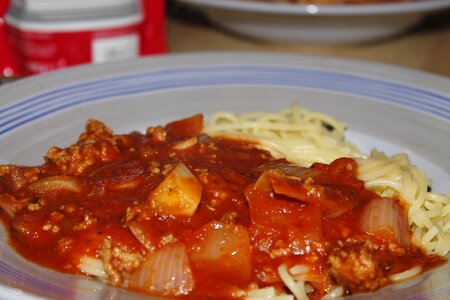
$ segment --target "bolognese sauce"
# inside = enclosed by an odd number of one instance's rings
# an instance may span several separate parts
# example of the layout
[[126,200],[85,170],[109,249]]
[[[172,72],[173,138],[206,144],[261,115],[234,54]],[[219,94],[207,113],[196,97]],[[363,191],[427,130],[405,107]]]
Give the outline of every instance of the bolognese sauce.
[[291,293],[300,298],[299,292],[290,287],[288,280],[307,283],[307,288],[300,291],[310,299],[319,299],[338,286],[347,294],[372,291],[394,282],[392,276],[414,268],[422,272],[445,262],[443,257],[427,254],[411,242],[406,210],[400,199],[383,198],[365,188],[363,182],[356,177],[357,163],[351,158],[340,158],[329,164],[316,163],[308,168],[296,166],[283,159],[274,159],[269,152],[257,148],[254,142],[227,138],[214,138],[202,133],[203,116],[198,115],[165,125],[148,128],[145,133],[115,134],[100,121],[89,120],[77,143],[65,148],[52,147],[48,152],[43,165],[31,167],[8,165],[0,166],[0,214],[10,235],[10,243],[22,255],[30,261],[61,272],[98,277],[113,285],[157,296],[199,298],[251,298],[249,291],[258,288],[273,287],[277,294]]

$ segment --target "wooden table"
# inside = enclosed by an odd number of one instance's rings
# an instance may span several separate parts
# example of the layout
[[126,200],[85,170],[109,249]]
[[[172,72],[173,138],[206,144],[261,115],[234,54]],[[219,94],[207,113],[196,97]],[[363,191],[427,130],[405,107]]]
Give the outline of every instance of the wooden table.
[[338,45],[295,43],[263,41],[246,38],[226,31],[215,26],[196,11],[190,8],[177,6],[169,2],[169,13],[167,25],[169,51],[173,53],[197,51],[264,51],[294,53],[310,55],[322,55],[346,58],[353,58],[385,63],[421,70],[445,76],[450,78],[450,11],[443,12],[427,19],[416,27],[405,33],[395,37],[373,43]]

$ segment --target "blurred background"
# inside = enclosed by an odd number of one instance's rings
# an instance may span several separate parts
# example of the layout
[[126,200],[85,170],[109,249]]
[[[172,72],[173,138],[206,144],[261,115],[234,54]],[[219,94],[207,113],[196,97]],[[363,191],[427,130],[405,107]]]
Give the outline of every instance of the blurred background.
[[[450,77],[450,0],[412,0],[389,6],[372,4],[369,11],[344,4],[331,6],[298,4],[298,8],[291,9],[295,4],[228,0],[167,0],[0,0],[0,81],[4,82],[69,66],[90,63],[106,63],[117,60],[150,55],[162,55],[198,51],[265,51],[328,56],[366,60],[402,66]],[[426,3],[420,7],[413,7],[412,1]]]

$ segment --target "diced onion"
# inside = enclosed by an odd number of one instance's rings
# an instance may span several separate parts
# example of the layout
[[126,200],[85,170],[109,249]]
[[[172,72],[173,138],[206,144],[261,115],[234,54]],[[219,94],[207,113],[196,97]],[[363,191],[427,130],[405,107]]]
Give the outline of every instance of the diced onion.
[[129,287],[150,294],[170,297],[190,294],[194,286],[194,281],[188,258],[184,244],[180,243],[173,243],[165,246],[156,252],[147,256],[146,260],[141,265],[133,274],[130,281]]
[[293,164],[278,160],[275,161],[269,162],[262,165],[259,167],[265,170],[275,169],[279,169],[283,171],[286,175],[294,176],[298,178],[299,179],[304,179],[308,177],[313,177],[321,173],[321,171],[316,169],[303,167]]
[[89,275],[97,277],[104,279],[107,279],[108,277],[103,263],[100,259],[91,257],[82,257],[80,260],[79,267],[80,271]]
[[179,163],[156,188],[150,195],[153,206],[163,213],[170,215],[179,215],[192,216],[195,212],[201,200],[203,187],[194,175],[184,163]]
[[148,231],[147,231],[137,222],[128,222],[128,227],[130,231],[137,240],[150,252],[154,252],[155,248],[154,243],[149,237]]
[[16,212],[22,208],[19,202],[16,198],[6,193],[2,193],[4,194],[0,194],[0,207],[11,219],[15,217]]
[[226,278],[230,281],[243,282],[250,280],[252,270],[251,265],[251,250],[250,239],[247,230],[240,225],[228,224],[216,221],[212,221],[195,232],[196,239],[193,243],[193,247],[189,254],[192,263],[199,267],[204,271],[217,278]]
[[254,185],[254,189],[263,192],[270,193],[272,189],[271,186],[270,177],[273,175],[269,174],[273,171],[265,171],[265,172],[261,174],[257,180]]
[[205,134],[201,134],[197,136],[197,140],[199,144],[203,144],[212,143],[214,142],[214,139],[209,136],[210,135]]
[[184,150],[193,146],[197,144],[197,138],[195,137],[193,137],[186,140],[179,142],[173,146],[173,149],[178,150]]
[[60,175],[52,176],[40,179],[30,184],[28,187],[31,191],[40,194],[49,192],[62,191],[68,191],[78,193],[82,191],[82,185],[76,177]]
[[112,190],[118,190],[116,191],[125,190],[131,190],[137,188],[141,183],[143,180],[143,178],[141,177],[133,177],[135,178],[121,180],[119,181],[115,181],[111,183],[108,183],[107,187]]
[[389,198],[372,199],[364,208],[361,217],[361,229],[366,232],[371,233],[386,238],[394,238],[401,246],[407,246],[411,239],[406,212],[395,202]]

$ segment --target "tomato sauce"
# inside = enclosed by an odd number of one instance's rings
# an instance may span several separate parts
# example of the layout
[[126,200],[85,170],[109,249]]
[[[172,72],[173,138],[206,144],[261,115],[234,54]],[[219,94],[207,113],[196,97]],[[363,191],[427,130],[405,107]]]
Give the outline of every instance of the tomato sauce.
[[[253,142],[211,137],[201,134],[203,118],[199,115],[191,118],[171,123],[166,126],[149,128],[145,134],[135,132],[127,135],[115,135],[100,122],[90,121],[77,143],[65,149],[52,148],[47,155],[45,165],[35,167],[0,166],[0,213],[12,245],[20,254],[30,261],[61,272],[90,275],[80,266],[83,257],[90,257],[103,262],[108,283],[160,296],[199,298],[242,298],[250,287],[274,286],[280,292],[286,290],[277,270],[281,264],[306,266],[309,270],[304,276],[313,288],[308,294],[309,299],[319,299],[337,285],[343,286],[347,294],[374,290],[390,283],[389,276],[419,265],[424,271],[443,263],[444,258],[427,255],[413,244],[401,245],[392,239],[361,231],[361,213],[366,204],[381,197],[365,188],[363,182],[356,178],[357,164],[353,159],[341,158],[329,165],[316,163],[311,168],[299,170],[302,175],[292,175],[282,170],[289,162],[275,160],[268,152],[258,149]],[[201,198],[193,214],[164,212],[165,206],[156,205],[156,190],[181,163],[194,175],[190,178],[201,185]],[[184,287],[162,290],[151,281],[161,275],[142,269],[145,264],[150,265],[158,252],[167,249],[167,245],[176,245],[169,251],[185,251],[189,267],[183,270],[191,284]],[[374,273],[358,275],[358,262],[374,265]],[[188,189],[178,191],[180,198],[193,192]],[[353,257],[355,261],[348,266],[347,257]],[[172,192],[173,186],[161,192]]]

